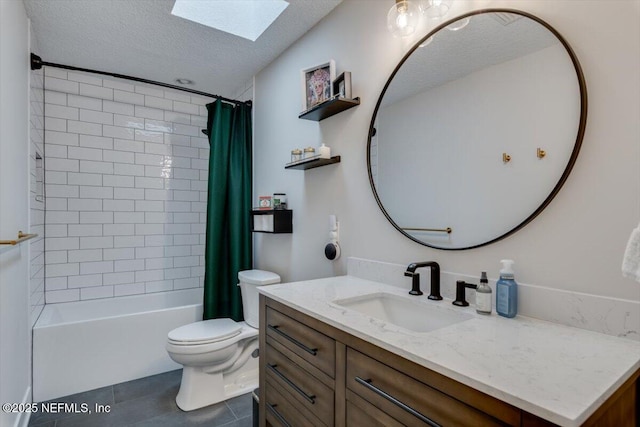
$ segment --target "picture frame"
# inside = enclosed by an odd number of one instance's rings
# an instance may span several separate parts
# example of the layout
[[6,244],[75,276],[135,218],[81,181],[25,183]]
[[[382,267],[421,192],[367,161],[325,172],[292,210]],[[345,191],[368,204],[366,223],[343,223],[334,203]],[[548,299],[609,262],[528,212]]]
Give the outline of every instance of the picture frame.
[[324,63],[301,70],[302,107],[303,111],[308,110],[319,104],[328,100],[333,96],[332,89],[332,83],[335,78],[335,63],[332,59]]
[[339,98],[352,99],[351,82],[351,72],[346,71],[341,74],[333,81],[332,86],[332,95],[336,96],[336,94]]

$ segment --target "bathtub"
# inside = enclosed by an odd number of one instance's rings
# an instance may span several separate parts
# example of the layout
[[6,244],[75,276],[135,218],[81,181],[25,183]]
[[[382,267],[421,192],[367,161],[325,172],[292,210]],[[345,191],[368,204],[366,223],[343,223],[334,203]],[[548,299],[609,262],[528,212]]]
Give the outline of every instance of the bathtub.
[[177,327],[202,319],[202,287],[178,291],[46,305],[33,329],[33,401],[43,401],[181,368],[170,359],[165,349],[168,332]]

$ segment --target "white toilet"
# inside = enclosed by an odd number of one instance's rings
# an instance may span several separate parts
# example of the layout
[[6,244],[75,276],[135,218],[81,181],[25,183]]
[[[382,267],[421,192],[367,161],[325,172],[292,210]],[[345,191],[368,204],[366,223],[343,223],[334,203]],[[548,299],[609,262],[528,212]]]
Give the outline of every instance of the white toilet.
[[239,272],[238,276],[242,299],[245,321],[236,322],[228,318],[200,321],[177,328],[169,332],[166,348],[171,359],[184,366],[181,384],[176,400],[178,407],[185,411],[197,409],[249,392],[258,387],[258,323],[259,297],[257,286],[279,283],[281,278],[275,273],[259,270],[248,270]]

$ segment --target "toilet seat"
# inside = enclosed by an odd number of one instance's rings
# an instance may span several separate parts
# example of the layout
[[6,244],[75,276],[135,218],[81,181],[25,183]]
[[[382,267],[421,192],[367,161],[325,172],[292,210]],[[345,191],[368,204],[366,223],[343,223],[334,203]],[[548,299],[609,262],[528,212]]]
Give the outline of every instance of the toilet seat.
[[242,322],[240,323],[241,329],[238,333],[229,338],[223,339],[219,339],[216,341],[203,344],[191,342],[184,342],[167,340],[166,347],[167,351],[176,355],[192,355],[205,354],[223,349],[231,346],[235,346],[238,342],[249,339],[258,339],[258,330],[251,327]]
[[221,319],[213,319],[192,323],[172,330],[168,335],[168,342],[174,345],[186,345],[191,346],[209,344],[226,340],[234,337],[240,334],[242,330],[242,324],[227,318]]

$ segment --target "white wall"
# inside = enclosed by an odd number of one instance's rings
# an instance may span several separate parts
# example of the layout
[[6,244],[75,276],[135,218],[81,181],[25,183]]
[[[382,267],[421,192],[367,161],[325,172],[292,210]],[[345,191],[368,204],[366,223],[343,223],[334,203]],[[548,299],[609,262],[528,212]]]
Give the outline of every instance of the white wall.
[[[492,278],[498,276],[499,260],[506,257],[516,259],[516,278],[524,283],[640,301],[640,285],[621,276],[620,266],[627,239],[640,218],[640,82],[637,77],[640,69],[640,14],[638,2],[622,1],[461,1],[455,2],[449,18],[471,10],[492,7],[517,8],[538,16],[556,28],[572,46],[583,68],[588,89],[589,109],[586,133],[581,152],[571,175],[558,195],[542,214],[515,235],[487,247],[459,252],[433,250],[406,239],[387,222],[374,200],[368,181],[365,150],[370,119],[379,94],[393,68],[416,39],[427,33],[436,23],[427,23],[413,40],[394,39],[386,29],[385,21],[390,1],[345,0],[340,6],[275,61],[258,74],[255,81],[255,196],[285,191],[294,214],[294,233],[290,235],[259,235],[255,237],[256,267],[277,271],[287,281],[346,273],[346,255],[406,264],[412,261],[437,260],[443,270],[476,275],[485,269]],[[363,98],[360,106],[319,123],[298,119],[300,104],[299,70],[330,59],[336,60],[337,72],[352,71],[353,95]],[[304,172],[284,170],[292,148],[319,144],[322,140],[342,157],[342,163]],[[341,221],[342,260],[332,264],[322,256],[328,230],[327,216],[336,213]]]
[[[19,230],[29,232],[29,156],[29,25],[22,1],[0,1],[0,239],[15,238]],[[30,385],[31,379],[30,367],[31,355],[30,345],[29,266],[29,244],[22,244],[15,246],[0,246],[0,402],[28,403],[31,399]],[[28,422],[28,415],[17,413],[6,413],[2,411],[0,415],[0,426],[5,427],[20,425]]]
[[45,67],[45,114],[46,264],[46,304],[202,287],[204,272],[204,250],[208,172],[209,144],[201,129],[206,128],[207,112],[205,105],[213,99],[152,85],[138,84],[124,80],[105,78],[99,75]]

